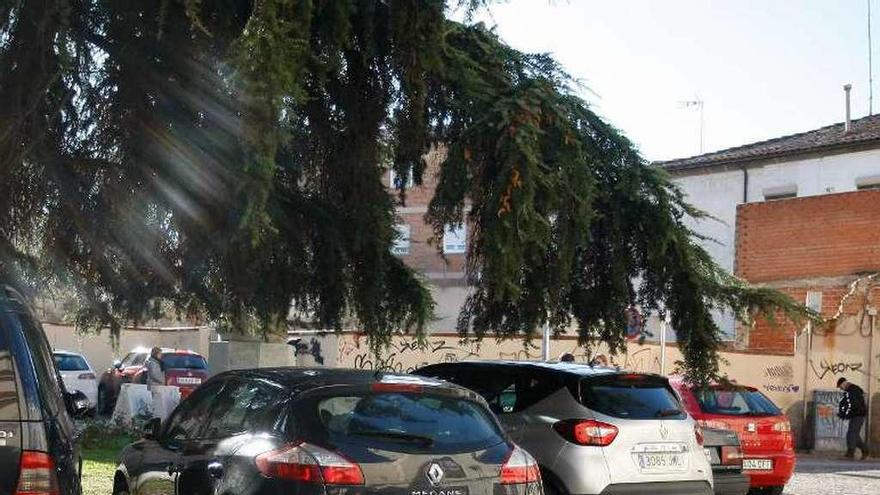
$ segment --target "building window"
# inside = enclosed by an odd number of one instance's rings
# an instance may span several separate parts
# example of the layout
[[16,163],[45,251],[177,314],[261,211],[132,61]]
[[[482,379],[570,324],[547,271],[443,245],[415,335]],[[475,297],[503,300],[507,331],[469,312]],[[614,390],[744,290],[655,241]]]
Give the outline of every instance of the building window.
[[459,226],[447,226],[444,233],[443,240],[443,254],[462,254],[466,252],[466,226],[463,224]]
[[779,200],[793,198],[797,197],[797,185],[785,185],[777,187],[767,188],[763,189],[763,194],[765,201]]
[[875,190],[880,189],[880,175],[861,177],[856,179],[856,186],[857,190]]
[[392,246],[392,254],[401,256],[410,254],[411,237],[411,227],[407,224],[399,224],[395,226],[397,234]]
[[[389,171],[389,187],[393,189],[397,189],[400,185],[399,183],[401,179],[392,167]],[[411,167],[408,172],[406,181],[403,185],[404,189],[412,188],[414,185],[413,173]]]

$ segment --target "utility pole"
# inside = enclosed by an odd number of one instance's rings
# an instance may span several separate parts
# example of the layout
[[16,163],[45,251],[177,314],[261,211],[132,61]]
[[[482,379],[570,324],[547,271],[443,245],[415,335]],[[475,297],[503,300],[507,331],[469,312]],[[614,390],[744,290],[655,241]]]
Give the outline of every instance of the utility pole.
[[869,90],[869,115],[873,115],[873,83],[872,60],[872,40],[871,17],[871,0],[867,0],[867,9],[868,41],[868,70],[869,82],[868,86]]

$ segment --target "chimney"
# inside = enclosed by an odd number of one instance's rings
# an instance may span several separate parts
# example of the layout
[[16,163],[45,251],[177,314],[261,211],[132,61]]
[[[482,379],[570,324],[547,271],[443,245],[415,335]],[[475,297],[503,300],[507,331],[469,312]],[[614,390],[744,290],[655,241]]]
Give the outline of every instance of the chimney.
[[851,119],[851,115],[850,94],[852,85],[849,84],[844,85],[846,110],[845,117],[845,123],[844,132],[847,133],[851,131],[852,127]]

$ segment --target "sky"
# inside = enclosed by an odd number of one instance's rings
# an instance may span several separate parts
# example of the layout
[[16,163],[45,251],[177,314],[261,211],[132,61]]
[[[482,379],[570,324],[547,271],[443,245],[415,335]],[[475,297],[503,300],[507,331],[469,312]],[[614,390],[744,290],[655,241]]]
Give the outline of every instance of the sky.
[[[852,118],[868,115],[868,81],[867,0],[512,0],[500,2],[479,13],[476,19],[492,26],[504,41],[521,51],[550,53],[585,86],[580,92],[597,113],[623,131],[649,160],[664,160],[700,154],[700,115],[696,107],[684,108],[683,101],[703,100],[703,152],[707,152],[800,132],[843,121],[845,112],[843,84],[852,83]],[[872,0],[873,45],[880,43],[880,0]],[[875,53],[874,74],[880,64],[880,53]],[[873,107],[880,113],[880,90]]]

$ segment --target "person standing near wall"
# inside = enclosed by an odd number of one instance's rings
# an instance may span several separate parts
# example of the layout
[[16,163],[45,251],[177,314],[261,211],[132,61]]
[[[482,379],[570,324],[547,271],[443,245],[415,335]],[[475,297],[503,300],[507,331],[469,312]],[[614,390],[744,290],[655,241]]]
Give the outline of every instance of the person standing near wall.
[[145,364],[146,370],[146,383],[148,386],[159,385],[165,386],[165,376],[164,367],[161,360],[161,349],[158,347],[152,347],[150,355]]
[[837,383],[838,388],[844,392],[844,396],[841,400],[839,406],[839,418],[849,421],[848,429],[846,435],[847,447],[846,458],[851,459],[855,458],[855,450],[859,449],[863,460],[869,456],[868,448],[861,436],[861,431],[866,419],[867,411],[867,404],[865,400],[864,391],[858,386],[847,381],[845,378],[841,377]]

